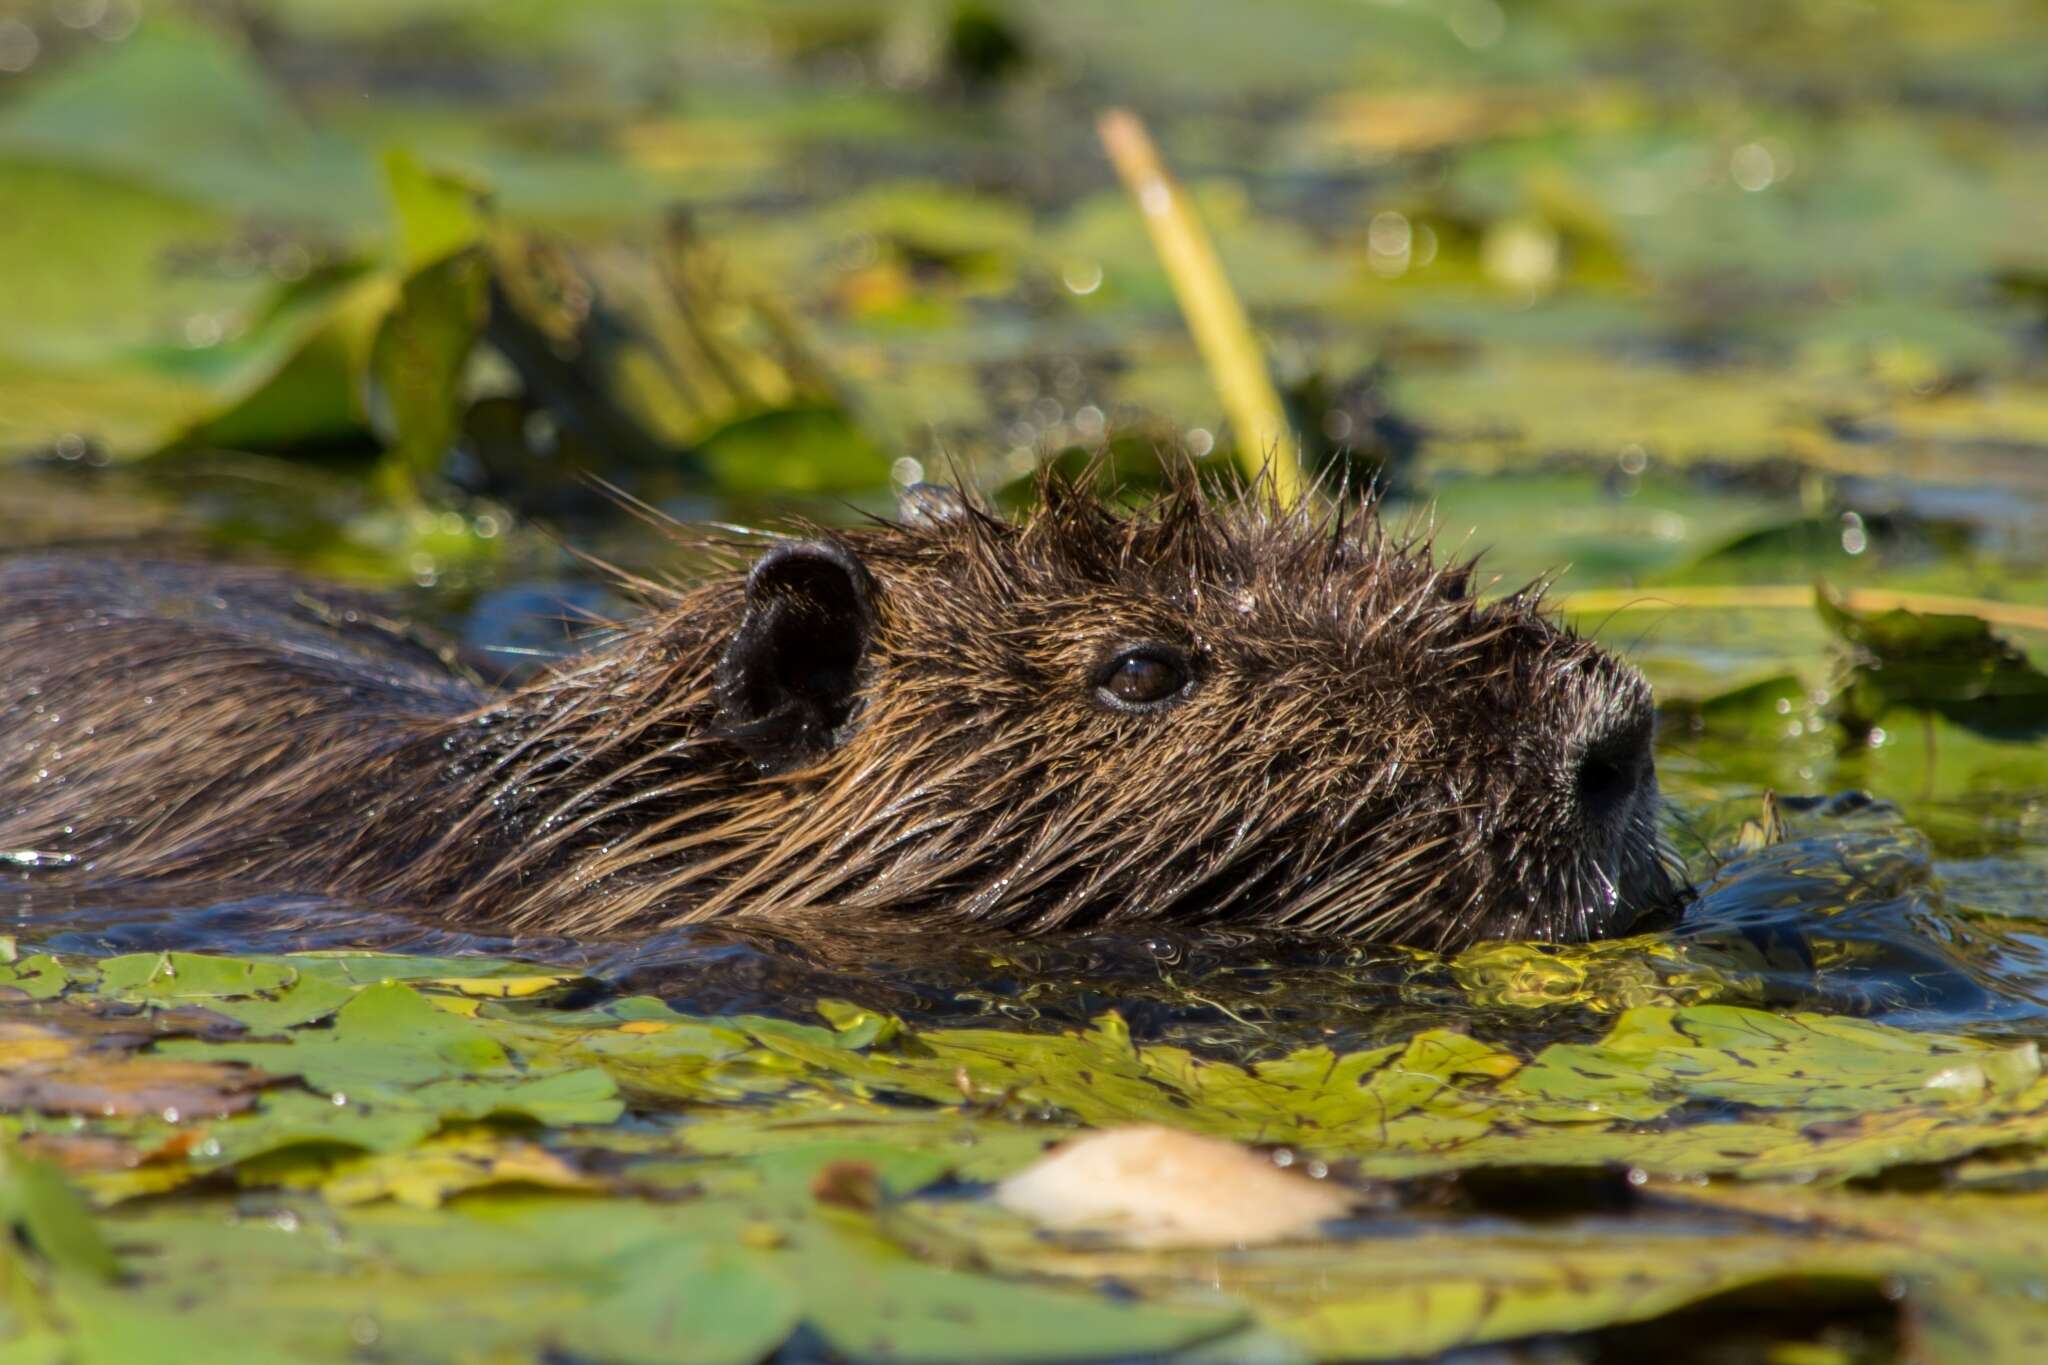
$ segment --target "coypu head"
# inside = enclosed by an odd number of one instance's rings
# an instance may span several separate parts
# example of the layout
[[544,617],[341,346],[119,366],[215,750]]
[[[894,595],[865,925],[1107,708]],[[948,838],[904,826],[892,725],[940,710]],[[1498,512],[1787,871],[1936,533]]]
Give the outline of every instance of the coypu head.
[[1471,564],[1437,564],[1427,544],[1387,532],[1370,509],[1286,510],[1267,497],[1214,498],[1188,481],[1150,505],[1124,512],[1048,477],[1041,509],[1015,524],[948,490],[919,486],[898,523],[777,543],[712,613],[708,735],[725,748],[740,790],[712,822],[621,846],[611,872],[683,844],[720,853],[641,878],[698,906],[692,918],[772,906],[779,912],[898,914],[1027,932],[1143,921],[1257,923],[1447,948],[1490,937],[1580,940],[1616,930],[1677,892],[1659,834],[1650,691],[1635,669],[1547,618],[1533,591],[1484,602],[1468,593]]

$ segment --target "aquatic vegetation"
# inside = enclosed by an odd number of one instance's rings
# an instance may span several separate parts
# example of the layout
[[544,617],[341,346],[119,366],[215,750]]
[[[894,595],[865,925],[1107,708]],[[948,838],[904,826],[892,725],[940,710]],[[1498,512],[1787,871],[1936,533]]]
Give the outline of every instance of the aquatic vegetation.
[[[610,1358],[756,1358],[803,1325],[838,1351],[911,1358],[1159,1351],[1229,1340],[1235,1350],[1377,1358],[1653,1318],[1739,1288],[1837,1278],[1880,1298],[1901,1282],[1909,1312],[1949,1350],[2048,1326],[2015,1269],[2037,1256],[2031,1173],[2048,1160],[2048,1085],[2036,1046],[1729,1005],[1633,1005],[1587,1041],[1530,1046],[1505,1035],[1435,1028],[1364,1051],[1310,1046],[1251,1063],[1136,1039],[1114,1012],[1072,1032],[912,1027],[869,1008],[825,1002],[820,1021],[682,1013],[652,997],[593,994],[588,979],[513,962],[321,953],[238,959],[166,951],[92,960],[16,952],[0,972],[9,1144],[0,1203],[15,1229],[4,1321],[14,1343],[99,1359],[136,1340],[186,1341],[231,1309],[249,1355],[342,1353],[364,1331],[407,1358],[544,1341]],[[1075,1126],[1148,1122],[1282,1148],[1291,1165],[1352,1192],[1359,1214],[1269,1250],[1144,1252],[1034,1235],[985,1193]]]

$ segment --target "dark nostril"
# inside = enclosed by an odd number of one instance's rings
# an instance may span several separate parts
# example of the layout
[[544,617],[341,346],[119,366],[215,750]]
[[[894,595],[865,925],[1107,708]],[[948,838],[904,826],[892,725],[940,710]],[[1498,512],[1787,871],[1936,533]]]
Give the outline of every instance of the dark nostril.
[[1592,742],[1579,757],[1574,785],[1580,809],[1588,819],[1597,822],[1610,821],[1625,810],[1645,784],[1653,770],[1650,726],[1633,724]]

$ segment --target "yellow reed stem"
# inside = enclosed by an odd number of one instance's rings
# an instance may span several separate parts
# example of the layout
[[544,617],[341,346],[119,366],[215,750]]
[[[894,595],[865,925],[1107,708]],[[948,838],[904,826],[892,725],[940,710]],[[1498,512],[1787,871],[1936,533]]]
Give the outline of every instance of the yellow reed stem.
[[[1558,594],[1550,603],[1569,615],[1586,615],[1661,610],[1775,610],[1812,609],[1816,591],[1811,585],[1737,585],[1630,589],[1598,589]],[[1863,613],[1901,609],[1921,614],[1971,615],[2000,626],[2048,633],[2048,609],[1993,600],[1929,593],[1858,588],[1844,590],[1839,598],[1844,607]]]
[[1134,200],[1236,434],[1240,460],[1250,478],[1265,473],[1282,503],[1292,505],[1304,495],[1306,485],[1297,445],[1242,304],[1225,275],[1213,245],[1183,190],[1168,172],[1141,119],[1126,110],[1112,109],[1099,116],[1098,133],[1108,156]]

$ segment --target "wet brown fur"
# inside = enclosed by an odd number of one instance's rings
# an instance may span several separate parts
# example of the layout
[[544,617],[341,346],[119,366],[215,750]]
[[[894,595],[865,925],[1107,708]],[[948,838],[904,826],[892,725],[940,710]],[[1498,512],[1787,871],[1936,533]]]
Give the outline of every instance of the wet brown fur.
[[[1546,619],[1533,593],[1477,603],[1462,591],[1470,565],[1445,566],[1356,506],[1335,515],[1281,508],[1257,494],[1217,500],[1190,485],[1129,513],[1049,480],[1043,507],[1018,524],[965,504],[946,516],[815,534],[865,566],[873,607],[850,714],[825,749],[767,765],[718,684],[718,665],[751,605],[740,570],[692,587],[645,586],[647,616],[523,688],[499,693],[461,675],[362,600],[255,571],[51,558],[0,567],[0,855],[67,877],[229,881],[423,907],[512,930],[599,934],[738,915],[978,925],[1027,932],[1148,920],[1253,922],[1448,947],[1484,937],[1587,938],[1672,894],[1648,766],[1649,693],[1635,670]],[[1118,647],[1147,640],[1184,650],[1196,679],[1179,703],[1141,715],[1104,706],[1093,683]],[[1597,817],[1574,786],[1592,748],[1642,764],[1643,788]]]

